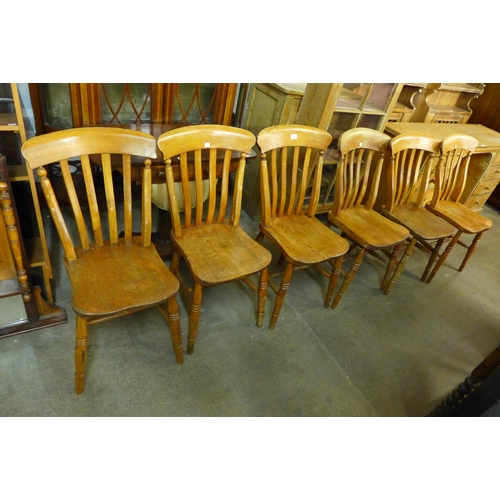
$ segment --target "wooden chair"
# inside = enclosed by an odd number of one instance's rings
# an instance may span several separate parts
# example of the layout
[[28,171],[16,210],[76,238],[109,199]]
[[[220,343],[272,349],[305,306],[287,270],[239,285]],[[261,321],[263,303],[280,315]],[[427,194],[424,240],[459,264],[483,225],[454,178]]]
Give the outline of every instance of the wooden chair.
[[[268,281],[276,296],[274,308],[269,328],[274,329],[294,270],[313,266],[329,279],[324,305],[328,308],[339,276],[343,256],[349,248],[347,241],[329,229],[314,216],[318,204],[322,175],[324,152],[332,140],[331,135],[326,131],[311,127],[298,125],[279,125],[263,129],[258,136],[257,141],[261,151],[260,174],[262,213],[260,224],[260,232],[256,240],[261,243],[266,236],[281,252],[281,262],[284,258],[287,262],[284,273],[268,274]],[[280,286],[276,285],[272,278],[278,274],[283,274]],[[324,263],[331,267],[325,268]]]
[[[436,184],[433,199],[426,207],[431,212],[451,224],[457,230],[445,250],[439,257],[426,282],[430,283],[449,255],[456,243],[468,249],[459,269],[459,273],[464,269],[485,231],[491,228],[492,224],[490,220],[466,207],[460,201],[467,179],[467,174],[470,158],[478,143],[476,139],[467,135],[453,134],[444,139],[442,143],[442,156],[436,172]],[[475,235],[472,242],[468,245],[460,239],[463,233]]]
[[422,281],[426,281],[428,275],[439,255],[443,242],[455,232],[454,227],[441,218],[436,216],[425,208],[426,201],[425,196],[429,186],[430,175],[436,167],[440,159],[441,147],[441,139],[425,134],[402,134],[393,138],[390,143],[391,154],[390,163],[387,173],[387,184],[388,188],[386,204],[381,208],[381,213],[393,221],[407,228],[411,235],[405,252],[400,260],[392,277],[386,287],[383,293],[388,294],[402,272],[416,244],[431,254],[422,277]]
[[[172,219],[172,240],[174,247],[170,270],[181,280],[181,291],[190,303],[188,342],[187,351],[190,355],[194,350],[201,308],[203,288],[241,280],[258,293],[257,325],[262,326],[266,298],[267,268],[271,260],[271,253],[256,242],[239,226],[245,165],[245,158],[255,144],[255,136],[246,130],[220,125],[198,125],[184,127],[162,134],[158,139],[158,146],[164,157],[170,211]],[[194,282],[194,288],[186,286],[179,269],[181,257],[186,262]],[[230,176],[234,170],[234,189],[230,199]],[[250,280],[250,276],[260,273],[258,287]],[[203,182],[204,178],[209,180],[208,198]],[[176,188],[175,182],[181,182],[181,198]],[[181,204],[183,211],[178,210]]]
[[[72,304],[76,315],[75,386],[77,393],[83,393],[85,380],[85,365],[87,353],[87,326],[157,305],[169,324],[176,360],[180,365],[183,361],[180,325],[176,297],[179,286],[178,282],[159,257],[151,241],[151,181],[150,158],[156,158],[156,142],[154,137],[144,133],[112,128],[89,127],[49,133],[29,140],[21,147],[30,169],[38,169],[42,188],[53,220],[64,248],[64,262],[72,287]],[[135,156],[144,157],[141,236],[133,235],[132,205],[131,158]],[[59,163],[74,216],[72,221],[66,221],[44,167],[55,162]],[[111,154],[114,162],[118,157],[123,167],[123,205],[124,237],[119,237],[118,210],[115,201],[115,188],[112,177]],[[88,209],[81,207],[69,168],[68,159],[80,156],[85,184]],[[101,217],[98,196],[91,168],[91,156],[97,157],[102,167],[104,181],[107,218]],[[74,245],[72,233],[78,232],[79,245]],[[93,240],[90,232],[88,228],[93,228]]]
[[336,226],[342,231],[341,235],[352,242],[349,255],[359,246],[360,250],[349,271],[343,274],[344,279],[331,307],[335,308],[353,280],[363,259],[368,252],[387,263],[386,271],[380,288],[384,291],[396,265],[399,250],[410,233],[407,229],[391,221],[377,212],[373,208],[377,196],[384,156],[391,138],[381,132],[366,128],[355,128],[343,133],[339,140],[340,159],[337,169],[334,198],[334,208],[328,215],[328,224]]

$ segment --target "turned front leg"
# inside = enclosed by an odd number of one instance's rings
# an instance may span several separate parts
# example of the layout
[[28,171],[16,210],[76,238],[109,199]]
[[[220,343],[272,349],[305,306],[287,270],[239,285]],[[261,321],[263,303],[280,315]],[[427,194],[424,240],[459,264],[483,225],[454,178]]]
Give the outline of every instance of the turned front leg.
[[75,356],[75,390],[77,394],[83,393],[85,384],[85,369],[87,354],[87,338],[88,334],[87,323],[87,319],[77,316],[76,319],[76,333]]
[[258,299],[257,322],[257,326],[262,328],[265,309],[266,297],[267,290],[268,268],[262,269],[259,275],[258,292]]
[[203,288],[201,284],[195,283],[194,287],[193,294],[191,301],[189,323],[187,353],[192,354],[194,350],[194,346],[196,341],[197,332],[201,309],[202,296]]

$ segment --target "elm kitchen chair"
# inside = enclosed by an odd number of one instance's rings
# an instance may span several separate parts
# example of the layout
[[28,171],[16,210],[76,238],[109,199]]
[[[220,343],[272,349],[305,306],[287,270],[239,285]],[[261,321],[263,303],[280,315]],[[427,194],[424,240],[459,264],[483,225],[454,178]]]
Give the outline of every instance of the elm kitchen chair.
[[[224,125],[195,125],[180,128],[162,134],[158,139],[158,146],[164,157],[169,206],[172,222],[171,238],[174,248],[170,269],[180,279],[182,296],[189,304],[189,326],[187,352],[193,354],[200,318],[203,288],[241,280],[257,293],[257,325],[262,327],[266,297],[268,266],[271,260],[271,253],[251,238],[240,226],[242,191],[247,156],[256,142],[255,135],[246,130]],[[187,264],[194,286],[188,285],[179,267],[182,259]],[[250,277],[259,274],[257,286]],[[234,184],[231,197],[230,185]],[[208,194],[206,183],[208,178]]]
[[[452,250],[457,243],[468,250],[459,268],[459,272],[462,272],[477,246],[485,231],[492,227],[492,221],[476,212],[466,207],[460,200],[466,185],[468,168],[471,156],[478,144],[478,140],[470,136],[459,134],[453,134],[442,140],[441,160],[436,171],[436,184],[432,200],[426,207],[429,211],[448,222],[457,230],[435,264],[426,281],[429,284],[444,263]],[[468,235],[473,235],[473,241],[469,244],[465,243],[461,238],[464,233]]]
[[[180,284],[160,258],[151,242],[151,158],[156,158],[156,139],[149,134],[116,128],[88,127],[55,132],[32,138],[21,147],[30,169],[37,169],[48,207],[64,249],[64,263],[72,286],[72,304],[76,315],[75,390],[81,394],[84,389],[88,326],[151,307],[156,306],[168,322],[177,363],[183,363],[180,323],[176,296]],[[137,157],[144,162],[142,190],[141,235],[133,234],[131,164],[131,159]],[[73,217],[67,215],[70,210],[62,210],[47,174],[47,166],[55,163],[60,165]],[[119,236],[118,211],[115,201],[120,195],[113,184],[112,169],[112,161],[118,160],[123,168],[123,237]],[[68,160],[80,157],[85,185],[86,200],[80,199],[75,188]],[[102,168],[105,193],[105,202],[94,182],[91,157],[97,157]],[[107,219],[101,216],[100,209],[103,204],[107,209]],[[78,232],[79,245],[75,246],[76,236]],[[93,237],[88,228],[93,228]]]
[[355,276],[366,254],[369,253],[386,263],[386,270],[380,289],[384,291],[397,264],[397,256],[402,245],[409,235],[409,231],[404,227],[384,217],[373,209],[377,196],[384,157],[391,138],[381,132],[366,128],[356,128],[344,132],[339,139],[340,160],[337,168],[333,209],[328,215],[328,225],[333,225],[341,230],[341,235],[352,242],[347,255],[353,256],[355,250],[359,249],[348,272],[340,271],[344,278],[331,307],[336,308]]
[[440,160],[441,150],[441,140],[431,135],[419,133],[406,133],[392,138],[390,143],[391,157],[387,172],[387,199],[385,205],[381,209],[381,213],[393,221],[407,228],[410,232],[408,245],[384,291],[387,295],[402,272],[415,246],[421,247],[430,254],[427,264],[422,276],[421,280],[425,282],[439,255],[443,242],[456,231],[453,226],[441,218],[435,215],[425,208],[426,201],[425,197],[430,184],[431,176]]
[[[315,214],[319,199],[322,176],[324,152],[333,139],[328,132],[313,127],[297,125],[279,125],[264,129],[259,133],[257,141],[261,152],[260,177],[262,213],[257,241],[261,244],[266,236],[281,252],[280,262],[286,259],[286,267],[284,271],[268,275],[268,281],[276,296],[275,303],[269,327],[273,330],[278,319],[294,270],[312,266],[329,279],[324,303],[325,307],[329,306],[339,275],[343,257],[349,248],[347,241],[332,231],[316,218]],[[274,276],[283,275],[279,288],[273,280]]]

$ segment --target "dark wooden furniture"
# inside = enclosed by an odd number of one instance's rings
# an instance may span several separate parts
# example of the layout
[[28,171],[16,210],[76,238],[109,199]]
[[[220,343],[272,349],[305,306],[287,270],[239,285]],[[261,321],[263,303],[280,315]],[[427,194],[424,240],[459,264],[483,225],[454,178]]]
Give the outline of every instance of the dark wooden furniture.
[[[158,146],[164,157],[169,200],[169,209],[172,216],[172,241],[175,248],[170,267],[181,283],[181,290],[191,291],[183,287],[183,280],[179,268],[181,258],[186,262],[194,282],[194,288],[187,298],[190,304],[188,342],[187,352],[192,353],[195,345],[201,308],[203,288],[241,280],[257,292],[258,299],[257,314],[257,325],[262,326],[266,296],[267,268],[271,260],[271,253],[249,237],[239,225],[242,199],[242,188],[247,155],[255,144],[255,136],[246,130],[220,125],[201,125],[180,128],[161,135],[158,140]],[[234,180],[234,186],[230,200],[230,168],[235,150],[239,153],[240,157]],[[179,157],[180,186],[175,180],[172,160]],[[259,273],[258,287],[251,281],[249,277]],[[220,183],[220,193],[216,192]]]
[[[148,134],[113,128],[96,127],[65,130],[29,139],[21,148],[30,169],[38,169],[45,198],[64,249],[64,262],[72,287],[72,305],[76,315],[75,380],[75,389],[78,394],[84,391],[87,350],[87,325],[112,319],[150,307],[156,306],[168,321],[177,362],[181,364],[183,360],[180,326],[176,296],[179,287],[178,282],[160,258],[151,242],[151,184],[150,158],[156,157],[156,139]],[[133,236],[131,179],[131,156],[145,157],[143,173],[141,235]],[[56,162],[60,165],[74,217],[71,226],[65,219],[55,195],[45,167]],[[120,155],[123,172],[123,238],[119,236],[119,221],[115,199],[119,196],[113,183],[111,158],[113,154]],[[103,175],[107,214],[107,221],[102,218],[91,165],[90,156],[99,154]],[[81,203],[75,188],[68,160],[79,157],[82,167],[88,209],[82,210]]]
[[390,164],[387,170],[387,199],[380,212],[393,221],[407,228],[410,232],[411,238],[384,293],[388,294],[402,272],[414,248],[417,243],[431,254],[421,280],[425,282],[438,256],[444,240],[455,232],[454,227],[425,208],[424,197],[429,183],[430,173],[439,161],[441,156],[441,140],[435,137],[424,134],[402,134],[392,139],[390,143]]
[[366,254],[370,253],[383,259],[382,254],[386,257],[387,268],[380,289],[385,291],[397,263],[397,256],[402,245],[409,235],[409,231],[404,227],[384,217],[373,209],[377,194],[384,158],[390,138],[381,132],[365,128],[356,128],[343,133],[339,141],[340,160],[337,169],[333,209],[328,215],[328,225],[333,225],[342,231],[341,235],[352,243],[349,253],[356,249],[360,250],[347,273],[342,273],[344,277],[342,284],[332,303],[332,308],[336,308],[341,299],[354,278]]
[[[469,165],[472,154],[478,143],[477,139],[465,135],[455,134],[443,139],[441,149],[442,157],[436,169],[436,183],[433,198],[426,208],[434,214],[450,223],[456,230],[445,250],[441,253],[426,282],[429,284],[446,260],[457,242],[468,249],[459,269],[462,272],[477,246],[485,231],[491,228],[492,224],[491,220],[470,209],[460,201],[465,187]],[[462,234],[475,236],[470,244],[464,243],[461,239]]]
[[432,417],[478,417],[483,415],[487,410],[500,401],[500,346],[498,346],[477,366],[473,369],[469,376],[453,391],[436,406],[427,416]]
[[[343,257],[349,248],[348,242],[329,229],[314,216],[319,199],[324,153],[331,141],[331,135],[323,130],[311,127],[295,125],[279,125],[264,129],[259,133],[257,141],[261,152],[260,175],[262,208],[259,233],[257,240],[260,244],[266,236],[280,250],[280,261],[286,259],[286,267],[284,271],[267,277],[272,290],[277,294],[269,328],[274,329],[290,283],[293,271],[297,269],[313,266],[329,279],[324,305],[328,308],[338,279]],[[273,278],[278,275],[283,275],[279,288],[275,283]],[[313,191],[306,197],[310,183]]]

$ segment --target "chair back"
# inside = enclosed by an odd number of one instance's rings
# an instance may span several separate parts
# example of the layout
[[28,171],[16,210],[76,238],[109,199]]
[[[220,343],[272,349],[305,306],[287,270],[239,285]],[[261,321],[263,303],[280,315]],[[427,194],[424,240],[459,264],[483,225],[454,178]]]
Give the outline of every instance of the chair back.
[[386,209],[391,211],[395,206],[409,204],[413,204],[418,207],[423,207],[426,202],[425,195],[429,185],[431,175],[440,159],[441,140],[431,135],[418,133],[400,134],[392,139],[390,145],[391,154],[390,163],[387,173],[388,187],[386,205]]
[[[204,224],[221,223],[227,219],[226,214],[229,205],[230,175],[234,173],[234,185],[230,208],[229,223],[234,226],[239,225],[246,158],[255,144],[256,138],[251,132],[231,126],[215,125],[196,125],[183,127],[162,134],[158,139],[158,146],[164,157],[169,204],[174,235],[180,237],[183,229]],[[181,184],[176,190],[176,181]],[[208,178],[208,197],[206,182]]]
[[464,190],[467,178],[467,174],[471,156],[478,144],[478,140],[470,136],[461,134],[453,134],[442,140],[441,159],[436,172],[436,185],[431,205],[433,208],[439,201],[450,201],[459,202]]
[[[140,132],[108,127],[86,127],[55,132],[32,138],[23,144],[22,153],[31,169],[37,169],[47,204],[61,240],[68,261],[77,260],[77,251],[88,251],[93,245],[99,247],[106,243],[117,244],[119,239],[118,213],[116,203],[115,186],[112,169],[115,164],[123,168],[123,228],[125,241],[131,241],[133,225],[132,214],[132,158],[137,157],[136,161],[144,164],[143,176],[142,217],[141,223],[142,245],[149,246],[151,238],[151,158],[156,158],[156,141],[153,136]],[[54,164],[60,166],[66,194],[71,206],[79,237],[79,246],[74,245],[71,228],[75,225],[66,221],[48,174],[46,166]],[[99,192],[94,171],[101,169],[105,199],[100,205],[105,205],[107,212],[107,220],[101,220]],[[79,196],[71,170],[71,164],[80,163],[85,193]]]
[[[312,127],[300,125],[276,125],[263,130],[258,134],[257,142],[261,152],[260,173],[262,212],[261,222],[266,226],[273,218],[287,215],[298,214],[304,211],[309,216],[314,216],[317,208],[320,193],[324,156],[324,152],[333,139],[328,132]],[[306,204],[308,209],[303,210]]]
[[385,154],[390,140],[389,136],[378,131],[366,128],[354,128],[343,133],[339,140],[340,160],[337,169],[334,199],[333,215],[337,216],[342,210],[364,206],[368,210],[372,209],[378,193],[381,171]]

